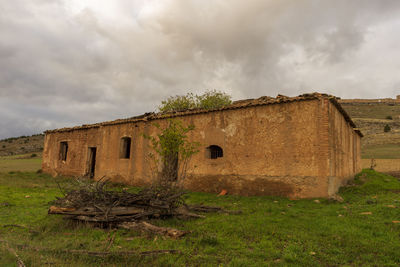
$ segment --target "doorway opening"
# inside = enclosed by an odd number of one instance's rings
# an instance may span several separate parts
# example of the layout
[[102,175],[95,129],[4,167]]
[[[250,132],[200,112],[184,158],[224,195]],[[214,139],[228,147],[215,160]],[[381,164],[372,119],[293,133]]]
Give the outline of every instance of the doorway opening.
[[89,155],[88,160],[88,174],[89,178],[94,178],[95,173],[96,155],[96,147],[89,147],[89,152],[88,150]]

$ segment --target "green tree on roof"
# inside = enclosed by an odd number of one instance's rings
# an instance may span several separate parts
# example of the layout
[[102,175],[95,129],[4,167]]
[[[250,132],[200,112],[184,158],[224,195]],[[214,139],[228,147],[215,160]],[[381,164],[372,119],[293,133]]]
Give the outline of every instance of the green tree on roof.
[[158,108],[160,112],[183,111],[189,109],[193,109],[197,108],[204,109],[215,109],[223,107],[232,104],[231,96],[223,92],[215,90],[210,90],[201,95],[195,95],[192,93],[188,93],[185,95],[180,95],[172,96],[162,101],[160,106]]

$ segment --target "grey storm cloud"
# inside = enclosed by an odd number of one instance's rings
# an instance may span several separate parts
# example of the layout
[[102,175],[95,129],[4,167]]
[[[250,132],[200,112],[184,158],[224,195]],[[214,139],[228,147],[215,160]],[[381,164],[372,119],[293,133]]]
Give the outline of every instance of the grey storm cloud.
[[281,94],[293,95],[315,91],[327,92],[344,98],[359,97],[394,97],[400,89],[400,55],[397,48],[400,38],[400,0],[334,0],[283,0],[279,1],[269,0],[208,0],[204,1],[174,0],[99,1],[87,0],[0,0],[0,138],[37,133],[43,130],[132,116],[155,110],[158,103],[168,96],[189,92],[200,93],[208,89],[218,89],[230,94],[236,99]]

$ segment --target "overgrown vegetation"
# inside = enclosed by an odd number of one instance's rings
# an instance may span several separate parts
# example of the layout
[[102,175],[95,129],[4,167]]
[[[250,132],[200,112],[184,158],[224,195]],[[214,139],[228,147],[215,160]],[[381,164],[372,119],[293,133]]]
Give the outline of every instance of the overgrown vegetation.
[[[202,219],[185,221],[173,219],[152,221],[154,225],[183,229],[192,233],[182,238],[175,240],[157,235],[125,230],[111,230],[95,228],[80,224],[76,225],[59,217],[52,217],[47,215],[48,202],[61,194],[53,178],[43,174],[21,173],[0,174],[0,262],[6,266],[14,266],[17,259],[10,249],[17,253],[26,266],[65,266],[69,265],[84,266],[288,266],[398,266],[400,262],[400,244],[397,239],[400,234],[399,196],[400,184],[396,178],[365,169],[356,179],[353,184],[340,190],[345,203],[339,203],[326,200],[293,200],[277,197],[252,197],[226,196],[218,197],[214,194],[198,193],[189,193],[185,202],[220,206],[230,210],[242,210],[244,214],[236,215],[213,213]],[[128,187],[124,185],[110,185],[116,190],[137,192],[137,188]],[[154,250],[177,251],[173,254],[146,254],[142,252]],[[61,186],[70,186],[70,180],[59,178]],[[136,251],[135,255],[123,254],[124,251]],[[83,251],[100,252],[89,255]],[[102,255],[101,252],[112,252],[111,255]]]
[[193,93],[189,93],[185,95],[181,95],[173,96],[161,102],[161,104],[158,108],[160,112],[180,111],[184,111],[184,110],[197,108],[204,109],[214,109],[223,107],[228,105],[232,103],[231,96],[223,92],[212,90],[213,91],[208,91],[201,95],[194,95]]
[[144,135],[144,137],[150,140],[150,147],[152,151],[148,156],[152,164],[154,180],[158,182],[159,185],[166,186],[178,185],[185,179],[187,171],[188,164],[193,155],[199,152],[200,143],[188,140],[188,135],[190,131],[194,130],[194,125],[184,126],[182,122],[183,121],[170,119],[167,123],[167,127],[163,128],[158,124],[153,125],[159,129],[159,133],[155,136]]

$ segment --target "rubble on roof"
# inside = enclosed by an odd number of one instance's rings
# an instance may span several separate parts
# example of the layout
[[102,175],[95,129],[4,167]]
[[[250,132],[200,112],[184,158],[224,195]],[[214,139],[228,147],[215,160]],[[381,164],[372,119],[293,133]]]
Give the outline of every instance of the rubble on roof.
[[45,131],[45,133],[60,132],[79,130],[81,129],[98,128],[102,126],[129,123],[148,121],[158,119],[170,118],[183,116],[227,110],[237,109],[264,105],[268,105],[291,102],[320,99],[329,99],[338,109],[341,112],[345,119],[355,130],[361,137],[363,136],[345,110],[341,106],[338,101],[339,98],[332,95],[314,92],[315,93],[307,93],[294,97],[290,97],[279,94],[275,98],[268,96],[263,96],[256,99],[248,99],[235,101],[230,105],[215,109],[189,109],[182,111],[173,111],[161,113],[155,113],[153,112],[147,113],[137,116],[124,119],[120,119],[98,123],[72,127]]

